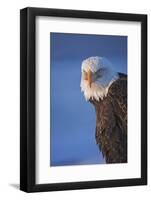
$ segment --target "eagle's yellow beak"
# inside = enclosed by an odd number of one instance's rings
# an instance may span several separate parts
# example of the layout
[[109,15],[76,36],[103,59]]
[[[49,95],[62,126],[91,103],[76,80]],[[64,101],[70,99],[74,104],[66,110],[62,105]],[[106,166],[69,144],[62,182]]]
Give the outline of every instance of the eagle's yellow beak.
[[89,72],[84,72],[84,80],[88,81],[89,88],[90,86],[91,88],[92,80],[92,71],[90,70],[87,71]]
[[87,73],[87,78],[89,87],[91,87],[92,81],[92,71],[90,69]]

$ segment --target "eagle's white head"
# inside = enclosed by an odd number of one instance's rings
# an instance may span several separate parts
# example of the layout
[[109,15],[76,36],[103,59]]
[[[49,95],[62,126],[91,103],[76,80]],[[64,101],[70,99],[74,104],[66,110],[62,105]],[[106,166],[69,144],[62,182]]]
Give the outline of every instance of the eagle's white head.
[[118,79],[118,73],[113,70],[112,65],[106,58],[102,57],[90,57],[86,59],[82,62],[81,72],[82,70],[81,81],[81,85],[80,83],[81,90],[84,94],[85,97],[87,101],[91,98],[93,101],[93,99],[99,101],[99,99],[103,99],[107,94],[110,86],[114,81]]

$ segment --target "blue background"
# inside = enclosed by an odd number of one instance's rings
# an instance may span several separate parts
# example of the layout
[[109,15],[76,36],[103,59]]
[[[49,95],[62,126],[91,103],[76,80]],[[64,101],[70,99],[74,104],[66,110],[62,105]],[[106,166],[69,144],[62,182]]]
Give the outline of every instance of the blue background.
[[50,33],[50,83],[50,95],[51,111],[50,150],[50,165],[55,166],[87,164],[92,164],[105,163],[105,162],[97,147],[95,139],[95,111],[93,107],[90,103],[85,101],[83,94],[80,89],[81,73],[81,62],[86,58],[92,56],[100,56],[109,59],[116,71],[127,73],[127,37],[125,36],[90,35],[84,34],[53,33]]

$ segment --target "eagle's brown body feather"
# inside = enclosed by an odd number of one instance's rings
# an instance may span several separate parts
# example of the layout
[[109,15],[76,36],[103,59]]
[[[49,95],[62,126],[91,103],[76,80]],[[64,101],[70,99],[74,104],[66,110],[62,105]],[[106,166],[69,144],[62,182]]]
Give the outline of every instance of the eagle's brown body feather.
[[105,158],[107,164],[108,163],[126,163],[127,161],[127,76],[122,74],[119,74],[119,78],[114,82],[113,82],[108,91],[108,92],[107,96],[103,98],[105,99],[99,101],[93,100],[90,99],[90,102],[95,106],[96,114],[96,141]]

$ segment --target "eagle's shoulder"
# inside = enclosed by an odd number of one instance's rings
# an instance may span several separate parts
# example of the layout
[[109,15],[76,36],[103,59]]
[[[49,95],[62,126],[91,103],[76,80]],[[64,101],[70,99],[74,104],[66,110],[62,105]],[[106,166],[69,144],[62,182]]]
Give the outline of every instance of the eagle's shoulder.
[[113,82],[109,88],[108,93],[109,96],[115,96],[113,97],[117,96],[115,97],[122,96],[127,96],[127,75],[125,74],[119,73],[119,78],[115,81]]

